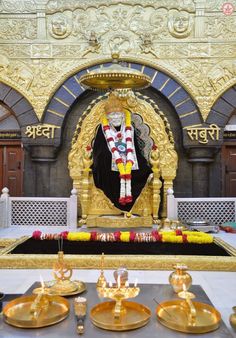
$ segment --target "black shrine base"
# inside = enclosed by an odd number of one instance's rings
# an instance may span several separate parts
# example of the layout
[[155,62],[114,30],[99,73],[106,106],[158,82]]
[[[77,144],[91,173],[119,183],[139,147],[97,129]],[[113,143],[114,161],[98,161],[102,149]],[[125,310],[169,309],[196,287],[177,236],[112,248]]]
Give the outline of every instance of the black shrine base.
[[[96,254],[125,255],[189,255],[212,256],[231,256],[222,248],[214,243],[208,244],[172,243],[162,243],[158,242],[154,243],[121,242],[88,242],[70,241],[64,240],[63,245],[63,250],[65,254],[75,254],[92,255]],[[12,250],[10,254],[56,254],[58,251],[58,240],[37,240],[30,238]]]

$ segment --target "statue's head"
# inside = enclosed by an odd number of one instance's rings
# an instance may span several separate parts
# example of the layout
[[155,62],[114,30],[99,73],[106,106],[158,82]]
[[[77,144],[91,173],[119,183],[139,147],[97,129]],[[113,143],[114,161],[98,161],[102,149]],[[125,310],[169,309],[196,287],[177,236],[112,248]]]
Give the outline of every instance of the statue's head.
[[112,93],[111,93],[105,104],[105,111],[107,115],[107,117],[109,121],[114,127],[118,127],[121,125],[124,118],[124,109],[121,101],[117,96]]
[[53,35],[60,37],[64,36],[67,32],[68,28],[68,21],[67,17],[62,14],[61,14],[54,16],[51,22],[51,30]]
[[179,12],[178,15],[174,16],[173,21],[173,26],[176,32],[181,33],[185,32],[188,28],[189,24],[189,13],[182,11],[184,12]]

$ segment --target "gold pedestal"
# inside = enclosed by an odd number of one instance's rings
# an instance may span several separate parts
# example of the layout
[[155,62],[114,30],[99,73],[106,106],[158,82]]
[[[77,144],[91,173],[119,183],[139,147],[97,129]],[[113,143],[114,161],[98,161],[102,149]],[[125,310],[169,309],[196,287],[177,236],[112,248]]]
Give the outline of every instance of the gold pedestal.
[[86,223],[88,228],[89,227],[97,227],[112,228],[110,227],[119,228],[124,228],[143,227],[152,227],[153,223],[153,220],[151,216],[136,216],[128,218],[123,215],[121,216],[105,216],[89,215]]

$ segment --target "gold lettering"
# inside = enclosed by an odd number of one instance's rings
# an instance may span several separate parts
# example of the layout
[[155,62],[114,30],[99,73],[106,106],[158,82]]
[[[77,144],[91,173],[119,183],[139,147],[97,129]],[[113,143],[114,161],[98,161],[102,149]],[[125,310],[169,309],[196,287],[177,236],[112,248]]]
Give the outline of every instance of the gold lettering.
[[[219,133],[220,129],[216,124],[211,124],[209,129],[208,127],[208,133],[210,136],[212,140],[219,140]],[[215,132],[216,134],[215,139],[214,136]]]
[[208,129],[209,128],[195,128],[198,129],[199,135],[199,143],[206,144],[208,143],[207,133]]
[[30,138],[31,136],[34,140],[36,136],[36,126],[26,126],[26,129],[25,134]]
[[188,128],[187,131],[188,134],[191,139],[191,140],[195,141],[193,140],[198,140],[198,133],[197,129],[199,128]]
[[26,126],[25,136],[26,135],[30,138],[31,136],[34,140],[37,137],[45,137],[49,139],[50,138],[54,138],[55,133],[55,129],[60,127],[52,125],[46,124],[40,124],[42,125]]
[[215,124],[211,124],[209,128],[186,128],[189,138],[194,141],[197,141],[202,144],[207,144],[209,140],[208,139],[208,135],[213,141],[218,140],[219,140],[219,136],[220,128]]

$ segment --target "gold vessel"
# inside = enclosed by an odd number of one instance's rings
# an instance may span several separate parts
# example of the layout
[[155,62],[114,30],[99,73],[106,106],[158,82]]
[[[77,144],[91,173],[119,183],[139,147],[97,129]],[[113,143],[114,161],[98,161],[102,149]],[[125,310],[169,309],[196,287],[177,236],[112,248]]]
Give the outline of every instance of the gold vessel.
[[51,296],[41,293],[37,295],[32,295],[20,297],[15,299],[11,301],[4,307],[3,312],[4,320],[10,325],[22,328],[38,328],[52,325],[57,323],[61,321],[67,317],[69,313],[70,306],[68,301],[62,297],[58,296]]
[[192,278],[190,274],[186,272],[187,268],[187,266],[183,264],[176,264],[174,267],[175,271],[170,274],[169,278],[169,282],[173,288],[175,293],[177,293],[185,289],[186,290],[188,290],[192,284]]
[[231,309],[233,309],[234,313],[230,315],[229,320],[231,326],[236,332],[236,306],[235,306]]

